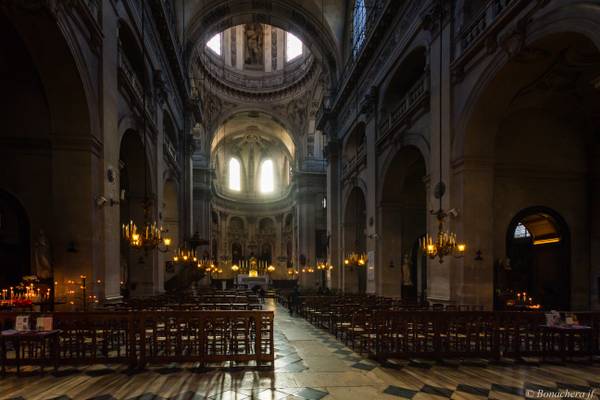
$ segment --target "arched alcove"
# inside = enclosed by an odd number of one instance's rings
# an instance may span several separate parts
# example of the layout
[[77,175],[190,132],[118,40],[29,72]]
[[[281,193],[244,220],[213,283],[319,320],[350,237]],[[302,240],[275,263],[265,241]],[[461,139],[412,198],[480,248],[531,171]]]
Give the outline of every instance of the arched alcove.
[[[344,243],[344,254],[348,254],[352,252],[359,253],[366,253],[366,237],[365,233],[366,223],[366,200],[363,192],[359,187],[354,187],[349,193],[344,211],[343,229]],[[343,274],[344,280],[344,291],[351,293],[366,293],[366,266],[343,266],[344,270]]]
[[418,250],[418,239],[426,233],[426,190],[424,180],[426,173],[426,168],[424,158],[418,149],[412,146],[408,146],[399,150],[389,164],[384,176],[380,205],[381,226],[380,230],[381,244],[382,291],[384,295],[397,297],[401,295],[404,300],[415,301],[426,293],[427,283],[426,261]]
[[[155,221],[156,205],[152,200],[154,198],[151,181],[151,176],[148,166],[144,145],[138,132],[129,129],[124,135],[121,141],[120,154],[120,189],[124,196],[119,205],[121,225],[127,224],[133,221],[139,228],[144,226],[146,222]],[[132,248],[126,241],[121,240],[121,272],[127,296],[138,297],[152,294],[153,290],[154,271],[155,267],[153,253]]]

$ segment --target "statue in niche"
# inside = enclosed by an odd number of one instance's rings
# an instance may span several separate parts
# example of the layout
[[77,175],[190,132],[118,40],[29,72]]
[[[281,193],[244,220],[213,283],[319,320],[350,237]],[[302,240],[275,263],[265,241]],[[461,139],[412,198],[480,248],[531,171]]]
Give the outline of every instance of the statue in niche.
[[41,280],[46,280],[51,278],[52,272],[49,242],[42,229],[40,230],[39,235],[34,245],[34,274]]
[[413,284],[411,274],[411,264],[409,254],[405,254],[403,258],[402,267],[401,265],[402,279],[402,285],[405,286],[412,286]]
[[246,53],[245,56],[245,63],[248,65],[263,65],[263,26],[259,23],[253,23],[245,25],[245,37],[246,41],[245,48]]

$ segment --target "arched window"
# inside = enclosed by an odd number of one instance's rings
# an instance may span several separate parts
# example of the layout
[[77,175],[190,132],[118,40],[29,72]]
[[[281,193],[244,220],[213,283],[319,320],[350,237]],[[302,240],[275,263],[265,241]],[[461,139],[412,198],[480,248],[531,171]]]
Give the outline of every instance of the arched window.
[[215,53],[220,56],[221,54],[221,33],[218,33],[210,39],[207,43],[207,47],[213,51]]
[[365,4],[365,0],[355,0],[355,4],[353,12],[352,39],[353,49],[352,51],[355,58],[363,45],[365,40],[366,31],[366,21],[367,13]]
[[263,162],[261,166],[260,175],[259,188],[261,193],[268,193],[273,192],[274,188],[274,168],[273,163],[271,159],[268,159]]
[[303,50],[303,46],[302,42],[299,38],[292,34],[286,31],[286,61],[289,62],[302,55]]
[[239,160],[235,158],[231,158],[229,162],[228,171],[229,175],[228,180],[229,185],[229,189],[233,191],[241,191],[241,166]]

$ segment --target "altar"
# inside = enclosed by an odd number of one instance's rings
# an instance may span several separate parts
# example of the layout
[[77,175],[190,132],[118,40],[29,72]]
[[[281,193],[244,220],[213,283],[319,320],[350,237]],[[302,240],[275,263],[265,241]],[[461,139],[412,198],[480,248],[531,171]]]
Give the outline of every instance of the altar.
[[256,275],[242,274],[238,274],[235,280],[235,282],[238,286],[245,285],[249,288],[256,286],[260,286],[266,288],[269,283],[269,275]]

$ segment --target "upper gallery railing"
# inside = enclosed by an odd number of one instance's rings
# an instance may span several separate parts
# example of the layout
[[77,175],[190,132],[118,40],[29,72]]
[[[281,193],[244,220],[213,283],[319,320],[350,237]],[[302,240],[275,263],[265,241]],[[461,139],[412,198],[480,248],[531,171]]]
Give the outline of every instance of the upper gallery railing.
[[483,35],[505,11],[509,9],[521,0],[491,0],[484,8],[459,34],[459,56],[469,49],[472,45],[478,41]]
[[381,136],[385,135],[400,120],[411,111],[413,107],[421,101],[425,97],[429,95],[430,85],[429,73],[427,72],[422,75],[408,91],[395,108],[391,112],[384,116],[383,116],[379,125],[379,131]]

